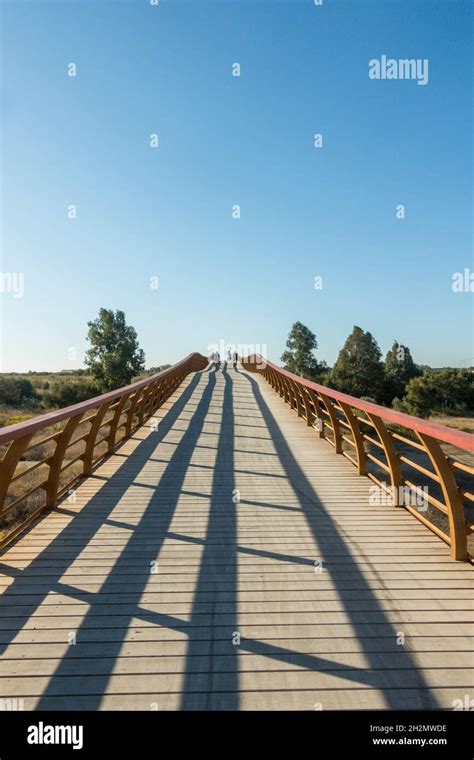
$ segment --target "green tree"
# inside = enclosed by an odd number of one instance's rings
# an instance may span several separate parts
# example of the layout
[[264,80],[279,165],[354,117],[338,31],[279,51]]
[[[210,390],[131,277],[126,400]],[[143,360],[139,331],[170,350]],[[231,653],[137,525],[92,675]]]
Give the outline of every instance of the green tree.
[[382,397],[384,385],[384,369],[381,360],[381,350],[370,332],[364,332],[359,326],[354,326],[353,330],[346,340],[332,369],[328,384],[336,389],[354,396],[369,398],[379,402]]
[[420,368],[414,362],[409,348],[394,340],[392,347],[386,354],[384,369],[385,378],[384,401],[390,405],[395,397],[402,398],[404,394],[407,383],[413,378],[420,376],[422,372]]
[[140,349],[135,329],[131,326],[126,324],[124,312],[101,308],[97,319],[88,323],[89,330],[87,338],[92,347],[86,352],[86,364],[90,369],[93,377],[97,382],[102,390],[112,390],[130,383],[132,378],[143,370],[145,362],[144,351]]
[[318,345],[316,337],[305,325],[298,321],[293,326],[289,334],[286,344],[287,350],[282,354],[281,359],[286,370],[307,379],[316,380],[326,370],[326,366],[325,362],[319,363],[314,355],[314,351],[317,349]]
[[437,413],[458,415],[471,414],[474,410],[474,376],[471,370],[450,368],[439,370],[428,369],[419,377],[411,379],[407,385],[404,399],[394,399],[393,406],[398,409],[420,417],[426,417]]

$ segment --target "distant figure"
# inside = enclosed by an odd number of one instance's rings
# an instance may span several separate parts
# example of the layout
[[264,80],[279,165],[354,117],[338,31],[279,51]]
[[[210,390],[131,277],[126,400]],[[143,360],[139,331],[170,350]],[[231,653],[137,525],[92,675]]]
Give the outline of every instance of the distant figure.
[[226,361],[230,363],[230,362],[232,359],[232,355],[230,350],[228,350],[227,353],[227,357]]
[[233,361],[233,369],[235,370],[237,366],[238,358],[238,354],[235,350],[232,357]]
[[215,354],[215,363],[216,369],[219,369],[220,365],[220,355],[218,351],[216,351]]

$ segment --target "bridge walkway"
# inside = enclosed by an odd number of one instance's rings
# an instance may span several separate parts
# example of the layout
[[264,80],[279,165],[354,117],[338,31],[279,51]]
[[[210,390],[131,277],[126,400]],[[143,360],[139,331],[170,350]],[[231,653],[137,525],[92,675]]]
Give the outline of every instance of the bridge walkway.
[[353,466],[300,421],[260,376],[225,368],[190,374],[160,411],[71,494],[5,551],[0,560],[0,698],[23,700],[24,709],[121,709],[144,710],[205,709],[278,709],[451,708],[473,691],[472,622],[472,566],[450,560],[448,547],[404,509],[370,503],[371,480],[358,476]]

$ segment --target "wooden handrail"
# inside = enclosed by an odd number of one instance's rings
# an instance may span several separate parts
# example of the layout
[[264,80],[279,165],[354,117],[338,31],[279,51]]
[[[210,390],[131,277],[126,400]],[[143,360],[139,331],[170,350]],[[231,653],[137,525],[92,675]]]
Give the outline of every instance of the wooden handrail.
[[[441,444],[448,444],[466,452],[474,452],[474,435],[428,421],[363,400],[300,377],[272,363],[257,353],[241,360],[245,370],[261,374],[279,395],[311,426],[319,419],[317,429],[320,437],[331,443],[337,454],[342,454],[357,466],[359,475],[366,475],[385,491],[391,490],[394,506],[405,507],[416,517],[451,546],[451,557],[455,560],[467,560],[467,536],[470,530],[466,523],[463,501],[474,501],[474,486],[468,489],[459,485],[457,478],[461,472],[464,479],[474,476],[474,469],[443,452]],[[408,487],[414,493],[421,488],[405,478],[402,473],[402,465],[409,466],[439,486],[445,503],[428,494],[427,503],[446,514],[448,519],[448,533],[404,501],[404,489]],[[399,450],[400,442],[405,446],[412,446],[416,453],[422,451],[434,472],[402,455]],[[368,459],[388,474],[390,479],[389,487],[366,468]],[[391,430],[389,426],[396,426],[412,431],[417,438],[413,441]],[[367,448],[373,443],[385,454],[385,463],[374,456]],[[357,456],[356,461],[343,448],[343,441],[350,443]],[[377,440],[363,432],[364,425],[369,426]],[[330,419],[324,421],[322,413]],[[327,436],[326,427],[332,435]],[[352,411],[357,410],[365,416]],[[341,424],[346,432],[342,433]]]
[[355,408],[373,414],[390,423],[432,436],[443,442],[451,444],[470,452],[474,452],[474,435],[438,424],[426,421],[420,418],[366,401],[323,385],[318,384],[295,375],[274,364],[257,354],[242,359],[242,365],[247,370],[264,372],[265,368],[270,368],[283,377],[287,377],[301,386],[324,394],[333,399],[344,402]]
[[[207,358],[198,353],[192,353],[176,364],[158,373],[126,386],[50,413],[44,414],[0,430],[0,446],[5,449],[0,465],[0,517],[4,523],[4,517],[19,505],[27,506],[27,517],[8,532],[3,524],[3,534],[0,538],[0,548],[12,540],[46,509],[54,507],[60,494],[66,491],[81,477],[89,475],[98,461],[109,455],[164,403],[189,373],[205,369],[209,363]],[[26,452],[30,461],[35,461],[34,452],[44,446],[51,446],[55,448],[46,456],[38,454],[37,466],[28,467],[23,471],[18,469]],[[65,423],[60,430],[34,441],[36,433],[61,423]],[[48,472],[39,473],[39,482],[32,487],[25,479],[35,470],[37,474],[45,466]],[[28,509],[28,500],[33,494],[38,495],[38,491],[42,492],[39,507],[35,500],[35,510]],[[63,471],[81,462],[80,472],[70,472],[69,481],[62,478]],[[89,426],[87,432],[73,436],[75,429],[85,425]],[[95,450],[100,443],[106,444],[106,452],[97,454]],[[99,438],[99,430],[108,425],[109,429],[105,437]],[[81,444],[85,445],[83,452],[67,453]],[[124,426],[124,433],[117,442],[117,431]],[[122,415],[126,416],[126,423],[119,424]],[[85,413],[94,411],[84,419]]]

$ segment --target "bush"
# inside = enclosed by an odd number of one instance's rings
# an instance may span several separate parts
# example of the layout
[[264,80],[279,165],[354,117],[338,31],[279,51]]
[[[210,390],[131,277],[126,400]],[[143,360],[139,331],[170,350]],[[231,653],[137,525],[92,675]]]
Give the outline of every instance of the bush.
[[6,419],[3,425],[1,426],[8,426],[20,423],[25,421],[29,419],[31,419],[32,415],[30,414],[27,414],[23,415],[14,415]]
[[29,402],[37,398],[35,389],[30,381],[25,379],[0,376],[0,404],[15,406],[22,406],[25,402]]
[[447,368],[439,371],[427,370],[419,377],[411,379],[407,385],[405,396],[401,399],[394,399],[393,408],[421,417],[427,417],[434,413],[439,413],[451,415],[462,415],[472,413],[474,409],[474,374],[469,370]]
[[100,392],[96,384],[90,381],[80,380],[74,382],[62,380],[53,382],[49,389],[44,393],[44,400],[46,405],[52,407],[61,408],[87,400],[99,394]]

